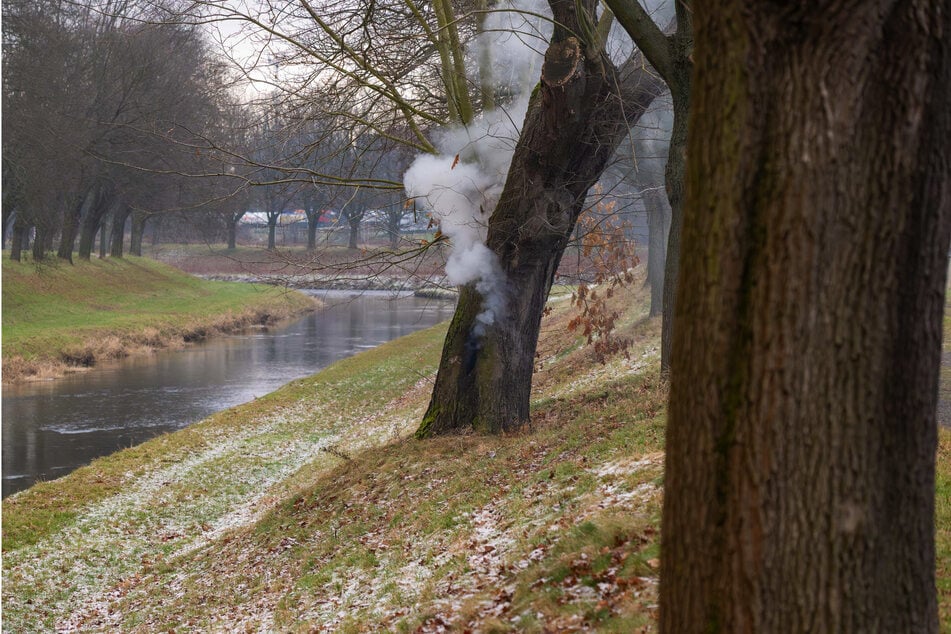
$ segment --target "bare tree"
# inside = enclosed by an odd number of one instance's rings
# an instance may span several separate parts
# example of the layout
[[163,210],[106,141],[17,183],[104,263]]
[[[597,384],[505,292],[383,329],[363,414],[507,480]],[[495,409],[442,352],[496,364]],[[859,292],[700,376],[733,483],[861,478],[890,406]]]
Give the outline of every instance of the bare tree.
[[669,87],[673,104],[673,121],[668,160],[666,166],[666,189],[671,208],[671,213],[664,281],[664,298],[661,367],[664,374],[669,370],[671,345],[674,327],[676,290],[679,272],[680,238],[683,228],[684,177],[686,161],[688,115],[690,104],[691,80],[693,72],[693,44],[692,9],[690,0],[676,0],[676,30],[669,36],[662,31],[639,0],[605,0],[647,59]]

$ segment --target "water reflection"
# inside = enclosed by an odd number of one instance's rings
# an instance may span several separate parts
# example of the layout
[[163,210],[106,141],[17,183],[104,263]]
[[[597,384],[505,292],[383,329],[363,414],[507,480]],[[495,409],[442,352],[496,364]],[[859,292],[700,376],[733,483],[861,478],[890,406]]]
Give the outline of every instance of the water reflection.
[[283,329],[219,338],[197,347],[126,360],[117,365],[52,381],[2,387],[2,445],[3,497],[31,485],[35,480],[57,478],[95,458],[186,426],[220,410],[269,393],[289,381],[306,376],[335,361],[451,317],[452,303],[408,297],[395,299],[383,294],[366,293],[356,296],[343,293],[321,293],[331,307],[308,316]]

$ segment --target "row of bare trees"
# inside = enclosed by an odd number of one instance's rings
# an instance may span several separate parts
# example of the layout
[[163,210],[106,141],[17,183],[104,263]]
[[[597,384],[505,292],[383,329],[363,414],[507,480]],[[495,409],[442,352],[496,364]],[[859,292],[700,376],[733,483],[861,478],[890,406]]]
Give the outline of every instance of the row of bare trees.
[[[13,2],[4,4],[3,41],[3,122],[4,232],[12,225],[12,257],[17,260],[27,231],[34,229],[33,256],[39,261],[51,250],[70,261],[78,245],[78,257],[89,259],[97,232],[111,232],[112,255],[122,255],[122,233],[128,219],[133,216],[133,251],[138,249],[148,212],[189,206],[197,197],[196,186],[178,175],[202,171],[208,160],[194,144],[195,130],[206,130],[220,122],[214,91],[221,70],[213,63],[194,28],[180,25],[147,26],[125,13],[125,2],[99,7],[67,2]],[[202,195],[207,197],[216,184],[204,182]]]
[[[146,223],[153,219],[188,225],[191,233],[224,234],[233,248],[237,224],[249,209],[267,213],[271,249],[278,216],[287,209],[306,208],[310,222],[308,246],[314,247],[316,222],[321,210],[337,203],[351,227],[351,243],[366,208],[403,209],[394,199],[399,167],[390,168],[391,183],[381,189],[378,183],[353,191],[343,185],[396,165],[399,159],[379,134],[356,136],[327,112],[316,119],[272,97],[242,104],[225,65],[210,49],[207,33],[200,26],[158,19],[156,8],[123,0],[105,2],[15,1],[4,4],[3,39],[3,240],[10,241],[12,258],[17,260],[32,236],[32,259],[39,261],[53,253],[66,260],[90,258],[99,236],[100,254],[122,257],[127,226],[131,225],[131,252],[139,256]],[[330,178],[313,176],[317,164]]]

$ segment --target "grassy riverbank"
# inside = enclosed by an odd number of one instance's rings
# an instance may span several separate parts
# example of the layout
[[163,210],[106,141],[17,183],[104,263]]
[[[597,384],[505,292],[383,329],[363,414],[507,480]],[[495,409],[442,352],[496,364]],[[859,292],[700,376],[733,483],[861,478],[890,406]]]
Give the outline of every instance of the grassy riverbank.
[[264,286],[204,281],[153,260],[131,257],[78,263],[73,266],[56,261],[47,264],[17,263],[4,259],[2,266],[3,381],[7,382],[25,378],[56,376],[72,368],[90,366],[100,362],[163,347],[178,346],[221,332],[234,331],[254,324],[271,323],[312,308],[313,300],[302,295]]
[[[655,626],[666,387],[657,375],[659,321],[646,319],[646,301],[640,291],[616,297],[629,308],[620,319],[622,331],[635,341],[630,355],[599,366],[565,327],[569,314],[563,301],[544,322],[530,431],[501,438],[467,436],[420,442],[411,438],[428,398],[445,327],[423,331],[346,360],[261,399],[221,413],[197,425],[97,461],[57,481],[38,485],[3,502],[3,611],[5,631],[35,631],[77,628],[83,631],[439,631],[443,628],[484,631],[651,631]],[[939,456],[938,569],[943,624],[951,631],[951,436],[943,431]]]

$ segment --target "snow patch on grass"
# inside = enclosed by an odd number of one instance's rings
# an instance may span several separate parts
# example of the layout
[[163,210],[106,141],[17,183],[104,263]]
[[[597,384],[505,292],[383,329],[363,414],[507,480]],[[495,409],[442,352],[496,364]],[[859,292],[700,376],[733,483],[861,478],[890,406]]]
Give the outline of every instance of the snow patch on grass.
[[9,588],[21,588],[4,596],[4,610],[7,624],[15,629],[36,629],[38,620],[61,631],[74,631],[92,624],[119,624],[123,615],[109,612],[111,603],[125,592],[115,587],[138,571],[145,571],[210,544],[229,530],[254,523],[270,506],[262,503],[270,487],[291,475],[337,437],[331,434],[313,443],[297,439],[292,431],[314,414],[303,406],[296,408],[284,408],[243,431],[210,434],[204,450],[130,481],[126,490],[92,505],[55,537],[5,555],[3,582]]
[[605,364],[594,364],[586,372],[571,375],[570,380],[546,394],[547,398],[558,399],[576,396],[597,390],[606,383],[626,376],[640,374],[655,366],[659,361],[659,347],[649,347],[640,354],[632,355],[630,359],[616,356]]
[[617,476],[626,476],[638,473],[648,467],[658,466],[663,464],[663,453],[653,453],[639,458],[629,457],[613,461],[606,462],[588,471],[602,479]]

